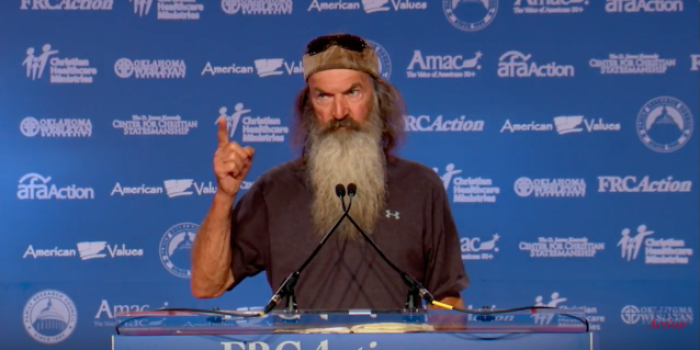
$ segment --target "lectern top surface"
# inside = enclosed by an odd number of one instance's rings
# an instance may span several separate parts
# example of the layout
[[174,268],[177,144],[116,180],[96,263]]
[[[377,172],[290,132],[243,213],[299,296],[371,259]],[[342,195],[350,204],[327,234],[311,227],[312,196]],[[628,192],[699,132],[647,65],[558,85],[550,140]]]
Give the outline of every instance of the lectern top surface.
[[230,311],[238,315],[248,313],[244,316],[223,315],[228,311],[209,312],[201,311],[176,311],[158,310],[139,312],[125,312],[117,315],[117,333],[121,335],[156,335],[271,334],[356,333],[400,333],[433,332],[494,333],[584,333],[589,331],[584,310],[538,309],[532,309],[523,311],[489,314],[468,314],[451,310],[349,310],[337,311],[303,310],[290,313],[276,310],[260,316],[259,311]]

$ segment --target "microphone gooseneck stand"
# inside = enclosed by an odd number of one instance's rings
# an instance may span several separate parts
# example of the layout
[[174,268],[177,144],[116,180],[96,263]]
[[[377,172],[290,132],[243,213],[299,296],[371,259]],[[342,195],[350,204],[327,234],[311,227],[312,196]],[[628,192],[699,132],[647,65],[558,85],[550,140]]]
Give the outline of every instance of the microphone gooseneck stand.
[[277,291],[266,306],[263,312],[268,313],[279,304],[280,300],[284,297],[285,301],[285,312],[292,313],[297,311],[296,297],[294,291],[295,286],[301,273],[316,256],[321,249],[340,224],[347,216],[352,204],[352,197],[346,209],[344,199],[346,192],[345,187],[341,184],[337,184],[335,190],[337,196],[343,201],[343,213],[334,225],[324,237],[312,253],[306,260],[301,267],[289,275],[283,282]]
[[[396,266],[383,252],[375,243],[359,226],[348,213],[347,217],[355,228],[357,229],[385,262],[395,271],[399,274],[409,289],[406,300],[405,308],[410,311],[416,311],[420,305],[420,298],[422,298],[429,304],[433,304],[435,301],[431,293],[414,278],[407,273]],[[357,186],[351,182],[347,187],[350,200],[357,194]],[[344,200],[343,198],[343,207],[345,207]]]

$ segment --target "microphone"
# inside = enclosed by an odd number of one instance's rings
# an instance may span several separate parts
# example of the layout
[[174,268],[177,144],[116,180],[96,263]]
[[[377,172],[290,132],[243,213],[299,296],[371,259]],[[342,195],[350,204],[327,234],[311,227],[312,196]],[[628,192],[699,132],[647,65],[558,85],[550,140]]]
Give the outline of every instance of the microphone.
[[[432,304],[435,300],[431,293],[414,278],[404,271],[399,268],[392,262],[386,256],[383,252],[374,242],[359,226],[348,213],[347,218],[377,252],[382,259],[389,264],[389,266],[399,274],[409,289],[406,301],[406,308],[412,310],[417,309],[417,305],[419,301],[417,297],[423,298],[428,304]],[[358,187],[352,183],[347,186],[350,199],[352,199],[355,195]]]
[[346,209],[344,198],[346,194],[345,186],[341,184],[337,184],[335,189],[336,195],[342,200],[343,213],[335,224],[323,238],[319,244],[312,253],[306,260],[301,267],[289,275],[283,282],[264,309],[263,313],[267,314],[278,305],[281,299],[284,297],[286,301],[285,306],[287,312],[297,311],[296,300],[294,293],[294,288],[301,273],[314,258],[340,224],[347,216],[352,204],[352,198],[354,195],[354,190],[350,197],[349,203]]

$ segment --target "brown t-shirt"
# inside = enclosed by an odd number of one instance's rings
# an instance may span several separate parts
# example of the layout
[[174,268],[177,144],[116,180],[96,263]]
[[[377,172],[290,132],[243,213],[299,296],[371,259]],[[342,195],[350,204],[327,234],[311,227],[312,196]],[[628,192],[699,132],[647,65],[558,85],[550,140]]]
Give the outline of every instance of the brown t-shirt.
[[[394,264],[417,280],[439,300],[447,296],[459,296],[460,291],[468,287],[469,279],[462,261],[458,234],[452,217],[448,198],[441,179],[432,169],[410,160],[401,159],[387,165],[388,194],[386,210],[392,215],[382,215],[370,237]],[[260,176],[235,206],[232,218],[232,268],[235,282],[231,289],[249,277],[265,271],[273,294],[290,274],[299,268],[320,242],[322,237],[314,234],[310,211],[313,193],[307,185],[303,165],[298,159],[275,167]],[[401,278],[376,252],[364,239],[354,241],[340,240],[338,235],[332,235],[314,259],[301,274],[295,288],[298,309],[404,309],[408,289]]]

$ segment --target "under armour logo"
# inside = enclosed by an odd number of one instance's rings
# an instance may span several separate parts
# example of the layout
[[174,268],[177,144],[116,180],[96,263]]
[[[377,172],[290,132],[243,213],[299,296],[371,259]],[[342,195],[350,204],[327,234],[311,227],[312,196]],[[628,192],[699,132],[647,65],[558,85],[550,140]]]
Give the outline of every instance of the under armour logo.
[[393,216],[397,221],[399,218],[399,214],[401,214],[397,211],[393,213],[389,210],[386,210],[386,214],[385,217],[390,218]]

